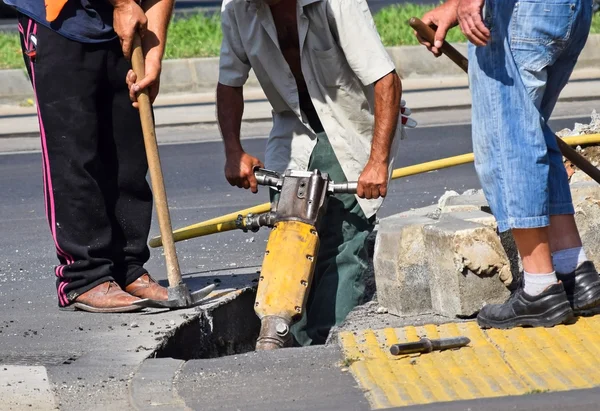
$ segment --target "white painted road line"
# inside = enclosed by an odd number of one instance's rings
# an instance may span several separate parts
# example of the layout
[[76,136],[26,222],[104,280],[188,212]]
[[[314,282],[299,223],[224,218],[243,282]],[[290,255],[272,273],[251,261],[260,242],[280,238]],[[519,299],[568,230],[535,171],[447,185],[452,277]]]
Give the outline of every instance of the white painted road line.
[[46,369],[44,366],[28,366],[0,365],[0,410],[5,411],[14,411],[29,410],[46,411],[58,409],[51,387]]

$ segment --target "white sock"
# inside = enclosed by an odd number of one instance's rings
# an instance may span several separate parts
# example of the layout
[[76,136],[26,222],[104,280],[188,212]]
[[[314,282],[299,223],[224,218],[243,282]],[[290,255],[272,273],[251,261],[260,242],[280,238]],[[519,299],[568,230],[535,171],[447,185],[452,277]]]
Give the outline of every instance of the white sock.
[[564,274],[570,274],[574,272],[580,265],[588,260],[588,259],[584,250],[583,247],[576,247],[574,248],[566,249],[558,251],[552,254],[552,259],[554,268],[557,273]]
[[524,271],[524,290],[526,294],[533,296],[539,295],[541,293],[549,286],[558,282],[555,271],[551,273],[545,274],[532,274]]

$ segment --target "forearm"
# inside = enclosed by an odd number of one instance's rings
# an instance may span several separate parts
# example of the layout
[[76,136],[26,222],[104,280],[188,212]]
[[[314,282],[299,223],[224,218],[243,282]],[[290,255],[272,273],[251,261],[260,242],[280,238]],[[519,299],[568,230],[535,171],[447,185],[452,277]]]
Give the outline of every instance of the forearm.
[[143,0],[142,7],[148,19],[147,28],[143,41],[146,58],[153,58],[158,60],[162,60],[165,50],[167,31],[172,15],[174,4],[174,0]]
[[240,139],[241,128],[241,124],[244,108],[243,87],[234,87],[228,86],[218,83],[216,97],[217,115],[217,119],[225,147],[226,154],[243,152],[243,150]]
[[402,89],[401,81],[395,71],[393,71],[374,83],[374,96],[375,100],[374,115],[375,119],[373,136],[370,157],[370,161],[385,163],[389,162],[391,148],[400,114],[400,110]]

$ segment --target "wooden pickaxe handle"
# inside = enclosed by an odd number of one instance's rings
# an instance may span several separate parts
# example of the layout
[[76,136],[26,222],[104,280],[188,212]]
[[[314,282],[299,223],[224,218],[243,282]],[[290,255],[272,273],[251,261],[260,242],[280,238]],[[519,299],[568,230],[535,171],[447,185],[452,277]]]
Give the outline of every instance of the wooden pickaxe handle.
[[[600,169],[596,168],[584,157],[557,136],[555,136],[559,147],[563,155],[576,166],[593,179],[600,184]],[[448,42],[444,41],[442,47],[440,48],[441,52],[454,62],[466,73],[468,72],[468,59],[452,46]],[[424,39],[433,44],[435,39],[435,32],[433,28],[427,25],[418,18],[412,17],[409,21],[409,25]]]
[[[419,36],[426,40],[433,45],[435,40],[435,31],[438,27],[433,26],[433,28],[427,25],[421,20],[413,16],[409,21],[409,25],[419,34]],[[455,48],[447,42],[445,40],[441,48],[442,53],[452,60],[455,63],[466,73],[468,72],[468,59],[464,56]]]
[[[166,193],[156,137],[152,106],[147,89],[140,91],[137,98],[141,123],[153,194],[164,250],[169,287],[175,287],[182,283],[181,273],[175,248],[171,222]],[[140,37],[137,33],[134,38],[131,62],[133,70],[137,76],[138,82],[145,77],[145,67],[144,56]]]

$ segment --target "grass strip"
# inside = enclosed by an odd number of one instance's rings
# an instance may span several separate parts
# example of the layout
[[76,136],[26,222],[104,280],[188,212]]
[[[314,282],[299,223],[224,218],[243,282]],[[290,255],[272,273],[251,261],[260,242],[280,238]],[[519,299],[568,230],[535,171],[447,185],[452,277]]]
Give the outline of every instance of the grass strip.
[[[208,14],[197,13],[174,19],[170,27],[165,59],[191,58],[196,57],[214,57],[219,55],[220,45],[222,38],[219,13]],[[430,5],[403,4],[385,7],[373,16],[383,42],[385,46],[417,45],[418,43],[407,23],[410,17],[421,16],[434,7]],[[21,68],[23,64],[18,34],[14,33],[0,33],[0,69]],[[457,27],[449,31],[447,38],[450,42],[465,42],[465,37]],[[591,32],[593,34],[600,33],[600,12],[593,17]]]

